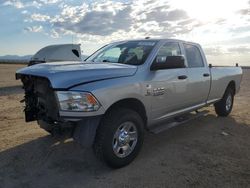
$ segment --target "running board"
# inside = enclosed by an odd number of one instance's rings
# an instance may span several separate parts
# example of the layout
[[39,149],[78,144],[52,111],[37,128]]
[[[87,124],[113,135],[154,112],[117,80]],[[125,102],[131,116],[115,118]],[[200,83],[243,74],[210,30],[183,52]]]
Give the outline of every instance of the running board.
[[183,124],[189,121],[205,115],[210,111],[207,110],[206,110],[199,112],[200,111],[196,111],[191,113],[181,115],[171,119],[166,122],[161,123],[153,127],[150,131],[151,132],[155,134],[157,134],[164,131],[176,126]]

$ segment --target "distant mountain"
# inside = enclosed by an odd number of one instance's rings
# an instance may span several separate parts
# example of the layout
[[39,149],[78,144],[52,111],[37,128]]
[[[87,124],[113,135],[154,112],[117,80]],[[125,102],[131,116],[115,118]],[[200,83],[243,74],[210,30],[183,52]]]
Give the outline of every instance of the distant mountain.
[[32,55],[19,56],[17,55],[6,55],[4,56],[0,56],[0,63],[28,63],[30,60],[32,56]]
[[21,60],[31,60],[29,59],[33,56],[31,55],[20,56],[16,55],[6,55],[4,56],[0,56],[0,59],[6,59]]

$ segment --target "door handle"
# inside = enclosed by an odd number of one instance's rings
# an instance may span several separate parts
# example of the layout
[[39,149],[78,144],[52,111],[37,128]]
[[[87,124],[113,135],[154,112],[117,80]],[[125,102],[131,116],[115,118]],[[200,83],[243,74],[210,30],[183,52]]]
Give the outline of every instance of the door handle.
[[187,78],[187,76],[185,75],[180,75],[182,76],[178,76],[178,79],[182,80]]
[[209,73],[205,73],[204,72],[203,77],[209,77],[211,75]]

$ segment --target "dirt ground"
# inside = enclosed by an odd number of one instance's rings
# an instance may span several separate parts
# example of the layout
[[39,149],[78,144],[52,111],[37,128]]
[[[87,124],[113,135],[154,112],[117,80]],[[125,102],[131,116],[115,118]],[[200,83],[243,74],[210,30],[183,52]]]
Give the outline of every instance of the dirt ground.
[[212,107],[208,108],[210,112],[208,115],[156,135],[149,133],[146,134],[145,141],[142,150],[136,160],[126,167],[116,170],[111,169],[97,160],[91,150],[82,148],[76,143],[70,139],[64,140],[52,137],[38,127],[37,123],[25,123],[22,108],[22,104],[19,103],[23,96],[19,81],[15,81],[14,71],[22,65],[0,65],[0,187],[23,187],[27,188],[32,187],[42,188],[47,187],[119,187],[175,187],[179,188],[186,187],[250,187],[250,70],[244,70],[243,80],[240,93],[236,96],[235,101],[234,108],[230,116],[226,118],[217,117]]

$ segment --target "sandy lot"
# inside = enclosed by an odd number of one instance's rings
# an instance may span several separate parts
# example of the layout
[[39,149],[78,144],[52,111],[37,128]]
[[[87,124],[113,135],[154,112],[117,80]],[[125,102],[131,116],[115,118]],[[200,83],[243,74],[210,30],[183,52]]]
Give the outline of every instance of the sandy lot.
[[[250,70],[244,70],[244,75],[240,93],[236,97],[233,112],[229,117],[225,118],[216,117],[213,107],[208,108],[210,112],[207,116],[191,121],[182,126],[176,127],[156,135],[149,133],[146,134],[144,145],[141,152],[134,162],[124,168],[116,170],[111,169],[98,161],[94,156],[91,149],[84,149],[70,139],[66,140],[52,137],[38,127],[36,123],[25,123],[22,111],[22,104],[19,103],[23,96],[19,81],[15,81],[14,71],[22,65],[0,65],[0,187],[23,187],[27,188],[32,187],[119,187],[212,187],[250,187]],[[228,133],[226,137],[223,132]]]

